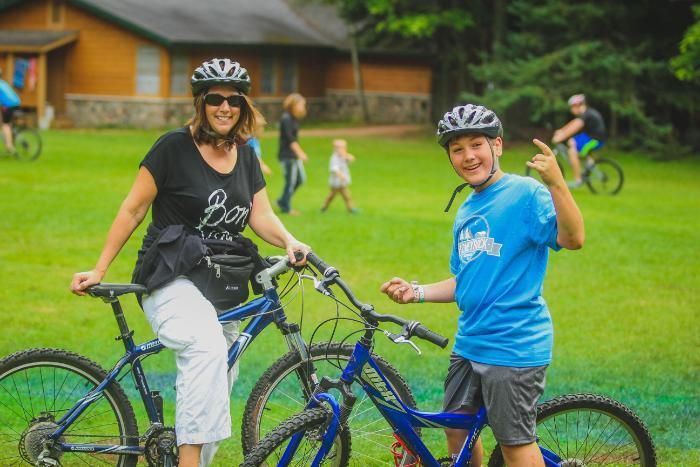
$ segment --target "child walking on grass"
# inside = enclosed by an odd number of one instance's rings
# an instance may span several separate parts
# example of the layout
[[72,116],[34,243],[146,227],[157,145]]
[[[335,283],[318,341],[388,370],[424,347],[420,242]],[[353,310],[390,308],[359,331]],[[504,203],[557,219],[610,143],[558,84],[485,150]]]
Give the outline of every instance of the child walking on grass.
[[347,151],[347,142],[343,139],[336,139],[333,143],[333,152],[330,159],[329,168],[329,181],[330,191],[321,208],[321,212],[325,212],[336,195],[340,194],[344,201],[348,212],[353,214],[360,211],[354,207],[349,188],[351,181],[351,177],[349,167],[349,163],[354,162],[355,157]]

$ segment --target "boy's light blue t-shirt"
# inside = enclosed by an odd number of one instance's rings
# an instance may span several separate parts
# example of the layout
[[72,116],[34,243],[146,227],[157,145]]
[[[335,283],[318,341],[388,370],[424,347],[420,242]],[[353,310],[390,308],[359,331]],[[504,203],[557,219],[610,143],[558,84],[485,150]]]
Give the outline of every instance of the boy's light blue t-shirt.
[[551,318],[542,292],[548,257],[548,248],[558,250],[556,214],[550,193],[541,183],[529,177],[507,174],[483,191],[472,193],[458,210],[453,230],[454,240],[450,266],[456,280],[455,298],[461,312],[454,347],[456,353],[468,359],[485,364],[518,367],[540,366],[550,363],[552,354],[553,332]]

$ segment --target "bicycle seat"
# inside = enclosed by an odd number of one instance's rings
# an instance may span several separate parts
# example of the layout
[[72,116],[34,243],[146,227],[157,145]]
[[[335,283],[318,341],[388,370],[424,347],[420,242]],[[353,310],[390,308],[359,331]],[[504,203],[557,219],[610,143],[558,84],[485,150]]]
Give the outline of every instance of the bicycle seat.
[[91,286],[86,290],[92,297],[113,298],[118,297],[118,296],[130,293],[146,293],[148,289],[144,286],[139,284],[129,284],[107,283],[102,283]]

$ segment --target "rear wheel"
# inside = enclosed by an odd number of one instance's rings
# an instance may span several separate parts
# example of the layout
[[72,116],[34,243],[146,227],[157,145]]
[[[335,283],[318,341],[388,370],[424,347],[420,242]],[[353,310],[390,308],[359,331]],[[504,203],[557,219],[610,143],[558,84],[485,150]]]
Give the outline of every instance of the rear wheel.
[[[559,456],[562,460],[559,465],[563,467],[627,466],[656,467],[655,447],[648,431],[643,422],[628,408],[616,401],[603,396],[588,394],[575,394],[557,397],[538,406],[537,425],[538,444]],[[500,467],[505,465],[500,447],[496,446],[489,462],[489,467]]]
[[[83,397],[107,377],[105,371],[89,359],[70,352],[54,349],[33,349],[16,353],[0,361],[0,465],[5,466],[35,465],[38,457],[43,452],[44,442],[56,429],[61,418]],[[138,445],[138,429],[133,410],[121,387],[113,382],[66,430],[59,438],[60,442],[78,444],[105,445]],[[138,456],[128,455],[99,454],[84,452],[62,452],[56,449],[50,455],[62,465],[101,465],[136,466]]]
[[622,188],[624,180],[623,172],[621,166],[616,162],[610,159],[599,158],[591,168],[587,168],[585,177],[586,183],[592,192],[598,194],[604,194],[613,195],[618,193]]
[[13,135],[13,143],[15,147],[14,156],[18,159],[28,161],[35,160],[40,154],[42,146],[42,142],[38,130],[31,128],[22,128],[16,130]]

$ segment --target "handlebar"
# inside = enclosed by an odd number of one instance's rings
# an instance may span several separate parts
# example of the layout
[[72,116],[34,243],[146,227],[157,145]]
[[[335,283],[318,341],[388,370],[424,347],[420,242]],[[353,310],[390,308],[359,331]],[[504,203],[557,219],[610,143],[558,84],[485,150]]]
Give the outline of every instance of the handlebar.
[[374,309],[372,305],[362,303],[356,297],[348,285],[341,279],[338,271],[332,266],[325,262],[311,251],[306,256],[307,261],[317,269],[324,277],[326,282],[337,285],[343,292],[351,303],[359,310],[364,318],[374,324],[381,322],[391,322],[401,326],[404,328],[408,338],[415,336],[430,342],[442,348],[446,347],[450,340],[432,331],[417,321],[409,321],[395,315],[377,313]]

